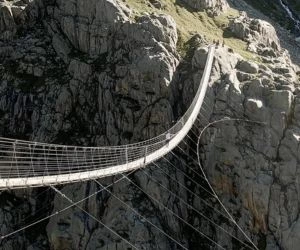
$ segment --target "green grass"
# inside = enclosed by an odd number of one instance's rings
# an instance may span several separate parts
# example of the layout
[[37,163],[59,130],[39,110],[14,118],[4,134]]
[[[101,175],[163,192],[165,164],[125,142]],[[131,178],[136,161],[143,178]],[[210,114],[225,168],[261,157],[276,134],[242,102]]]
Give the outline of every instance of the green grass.
[[167,14],[173,17],[177,25],[179,39],[178,40],[177,48],[179,53],[183,56],[186,54],[188,47],[186,43],[193,35],[198,34],[204,35],[209,42],[216,41],[224,42],[224,43],[247,60],[259,61],[254,53],[247,51],[247,43],[233,36],[227,29],[230,19],[236,17],[240,14],[237,10],[231,9],[217,17],[212,18],[204,11],[191,11],[181,5],[175,3],[179,0],[160,0],[164,7],[160,10],[148,5],[145,0],[125,0],[128,5],[134,10],[134,18],[146,12],[148,13]]

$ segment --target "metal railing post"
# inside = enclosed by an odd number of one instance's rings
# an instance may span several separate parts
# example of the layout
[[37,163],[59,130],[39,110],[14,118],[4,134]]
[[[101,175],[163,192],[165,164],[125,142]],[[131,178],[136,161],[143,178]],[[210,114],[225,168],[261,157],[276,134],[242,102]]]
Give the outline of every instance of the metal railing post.
[[125,157],[126,163],[128,166],[128,145],[126,145],[125,150]]
[[148,150],[148,146],[145,147],[144,161],[144,166],[145,168],[146,160],[147,152]]

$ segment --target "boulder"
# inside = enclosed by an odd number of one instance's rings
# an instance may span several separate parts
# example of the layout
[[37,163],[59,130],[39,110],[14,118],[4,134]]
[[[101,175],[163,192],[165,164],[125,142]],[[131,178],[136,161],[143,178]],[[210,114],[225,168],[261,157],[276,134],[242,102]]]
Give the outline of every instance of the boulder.
[[290,113],[293,101],[293,95],[290,91],[284,90],[271,90],[268,95],[266,101],[267,99],[268,106],[272,107],[270,108],[276,109],[287,114],[289,114]]
[[249,73],[254,74],[258,73],[259,67],[258,65],[252,62],[244,60],[243,60],[239,62],[237,66],[238,69],[246,73]]
[[220,14],[225,11],[229,8],[229,6],[226,0],[183,0],[188,6],[196,10],[200,11],[207,10],[210,15],[215,16]]
[[249,18],[243,11],[240,16],[230,21],[229,26],[230,30],[239,38],[250,43],[253,43],[252,47],[262,46],[266,47],[270,47],[276,51],[280,51],[281,49],[280,42],[275,29],[271,24],[263,20]]

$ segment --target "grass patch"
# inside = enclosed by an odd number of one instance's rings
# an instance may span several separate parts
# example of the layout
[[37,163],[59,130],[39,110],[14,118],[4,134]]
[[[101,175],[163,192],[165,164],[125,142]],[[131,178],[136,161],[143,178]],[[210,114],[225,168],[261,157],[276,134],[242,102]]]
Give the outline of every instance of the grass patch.
[[223,42],[246,59],[249,60],[256,61],[257,59],[255,54],[247,51],[247,43],[235,37],[229,33],[227,28],[230,21],[230,19],[237,17],[240,13],[234,9],[230,9],[225,13],[213,18],[208,16],[208,14],[204,11],[191,11],[182,4],[177,4],[178,0],[161,0],[161,2],[164,7],[161,9],[156,9],[144,0],[125,0],[129,7],[134,10],[134,15],[141,15],[146,12],[148,13],[165,14],[172,16],[177,25],[179,38],[177,46],[178,51],[183,57],[187,52],[187,48],[186,43],[193,35],[198,34],[204,35],[209,42],[218,41]]

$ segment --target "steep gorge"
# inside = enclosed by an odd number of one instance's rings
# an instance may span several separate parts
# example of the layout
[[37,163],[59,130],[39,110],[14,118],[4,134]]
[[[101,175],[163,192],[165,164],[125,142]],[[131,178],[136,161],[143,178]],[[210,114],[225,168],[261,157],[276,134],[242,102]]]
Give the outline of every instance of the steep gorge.
[[[213,23],[229,11],[229,5],[224,1],[150,1],[143,5],[139,0],[133,3],[154,10],[151,14],[132,9],[132,1],[104,0],[38,0],[34,1],[0,1],[0,132],[2,136],[66,144],[91,145],[119,145],[150,138],[168,129],[189,105],[201,78],[207,51],[204,47],[215,39],[224,39],[215,34],[224,34],[225,45],[220,44],[217,48],[207,101],[209,108],[206,118],[212,121],[225,117],[241,118],[264,122],[266,126],[258,126],[240,122],[227,122],[208,130],[201,141],[201,156],[210,180],[226,206],[237,220],[239,224],[261,249],[297,249],[299,239],[299,169],[298,150],[300,129],[299,116],[299,68],[292,63],[288,52],[281,45],[274,28],[265,21],[249,18],[244,14],[228,19],[222,28],[214,24],[216,30],[214,34],[189,32],[184,41],[181,33],[183,20],[163,13],[176,9],[178,13],[184,10],[200,22]],[[126,244],[80,210],[73,208],[54,217],[37,227],[0,242],[1,249],[128,249]],[[239,248],[238,243],[193,212],[169,193],[160,188],[154,180],[166,186],[200,211],[211,213],[197,197],[191,197],[184,186],[198,194],[202,194],[199,188],[192,186],[183,173],[164,160],[159,163],[159,167],[152,166],[129,176],[132,181],[175,211],[227,249]],[[80,205],[141,249],[177,249],[172,241],[144,221],[125,205],[105,191]],[[0,217],[0,234],[9,233],[30,220],[68,206],[68,202],[48,189],[3,192],[1,196]],[[128,181],[122,181],[111,187],[112,192],[152,222],[178,239],[189,249],[209,249],[209,243],[176,219]],[[61,190],[74,200],[82,199],[100,188],[93,182],[65,185]],[[181,159],[170,156],[169,160],[177,167],[192,178],[197,178],[185,164],[199,171],[183,154]],[[212,212],[214,221],[242,239],[238,230]],[[102,179],[101,184],[108,184],[120,177]],[[221,208],[213,200],[215,208]],[[177,184],[172,179],[179,181],[183,186]],[[245,50],[242,57],[238,52]]]

